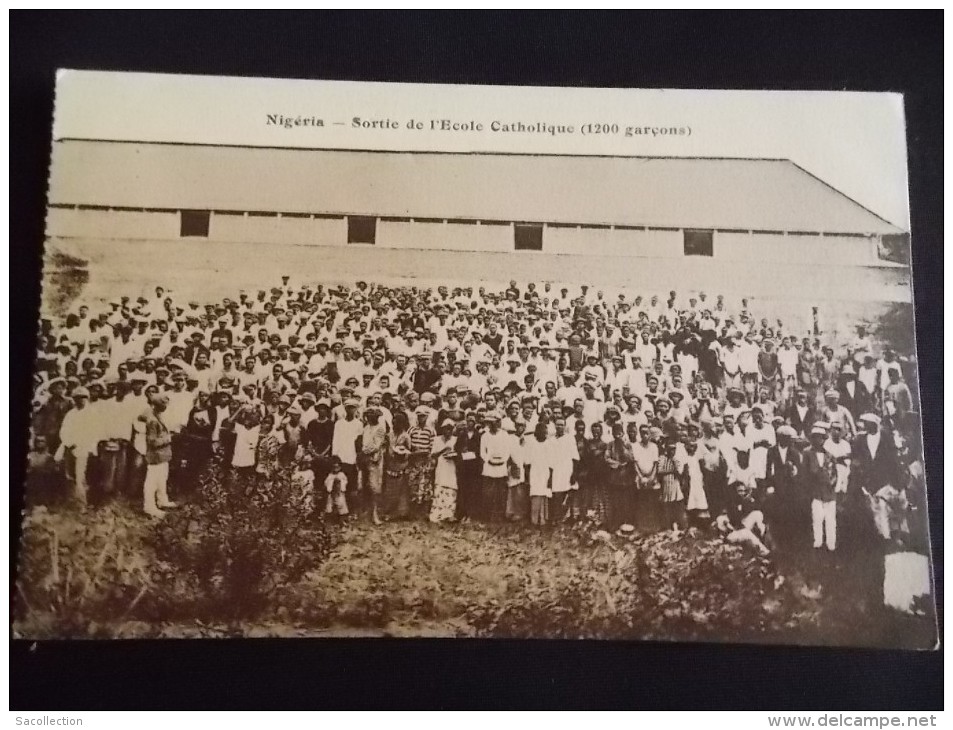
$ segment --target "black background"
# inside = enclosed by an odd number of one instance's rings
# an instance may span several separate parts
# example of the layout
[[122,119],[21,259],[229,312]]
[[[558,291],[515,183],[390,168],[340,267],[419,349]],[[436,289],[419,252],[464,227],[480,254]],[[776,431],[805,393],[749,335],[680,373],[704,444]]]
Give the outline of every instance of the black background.
[[[942,186],[942,13],[834,13],[423,14],[24,13],[10,13],[11,48],[11,576],[23,479],[53,103],[54,72],[57,67],[255,76],[444,83],[620,87],[871,90],[904,92],[907,116],[918,342],[938,598],[942,599]],[[11,653],[11,707],[15,709],[222,708],[416,708],[941,709],[942,652],[909,653],[877,651],[601,642],[527,642],[367,640],[152,642],[13,642]]]

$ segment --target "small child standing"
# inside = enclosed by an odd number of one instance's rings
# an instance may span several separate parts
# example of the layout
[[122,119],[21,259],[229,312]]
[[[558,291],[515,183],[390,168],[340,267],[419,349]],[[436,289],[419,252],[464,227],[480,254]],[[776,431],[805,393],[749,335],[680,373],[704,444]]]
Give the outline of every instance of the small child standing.
[[305,509],[307,514],[312,514],[315,509],[315,496],[314,473],[310,459],[306,457],[302,457],[295,463],[295,469],[291,474],[291,482],[292,486],[295,491],[294,497],[304,510]]
[[675,460],[676,444],[675,440],[667,440],[664,444],[662,452],[658,462],[658,476],[661,486],[660,498],[663,514],[663,524],[666,528],[671,526],[672,530],[677,533],[680,526],[684,525],[684,515],[683,494]]
[[331,470],[325,480],[324,484],[327,494],[327,499],[325,509],[325,514],[330,515],[336,513],[340,518],[349,515],[346,498],[347,476],[343,471],[340,459],[335,457],[332,461]]

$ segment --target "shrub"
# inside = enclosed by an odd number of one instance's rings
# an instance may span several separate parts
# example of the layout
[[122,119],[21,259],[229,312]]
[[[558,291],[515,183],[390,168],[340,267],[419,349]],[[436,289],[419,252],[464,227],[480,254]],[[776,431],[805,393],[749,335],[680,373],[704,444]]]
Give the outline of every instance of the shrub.
[[779,609],[783,602],[798,601],[768,563],[737,546],[684,534],[677,538],[667,532],[629,541],[605,535],[603,539],[582,538],[579,569],[567,579],[544,569],[526,576],[517,594],[504,602],[487,602],[468,611],[468,619],[479,636],[518,638],[629,638],[683,640],[765,640],[765,633],[785,631]]
[[175,600],[169,602],[158,619],[173,620],[217,620],[231,621],[259,616],[282,587],[294,583],[325,560],[332,546],[332,531],[311,509],[311,496],[304,493],[288,472],[279,472],[270,480],[241,474],[214,464],[204,477],[200,487],[201,500],[171,512],[157,527],[153,543],[157,557],[156,574],[170,587]]

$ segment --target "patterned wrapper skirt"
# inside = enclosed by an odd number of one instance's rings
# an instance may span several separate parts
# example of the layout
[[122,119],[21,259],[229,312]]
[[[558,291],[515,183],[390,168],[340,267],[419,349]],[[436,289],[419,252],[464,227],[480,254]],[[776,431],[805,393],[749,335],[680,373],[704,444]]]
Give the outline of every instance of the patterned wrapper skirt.
[[455,519],[457,503],[457,489],[452,487],[444,486],[436,486],[434,489],[433,500],[430,507],[429,520],[432,522],[443,522]]
[[433,498],[433,472],[432,463],[428,454],[424,456],[412,456],[408,465],[407,476],[411,491],[413,502],[418,505],[429,505]]

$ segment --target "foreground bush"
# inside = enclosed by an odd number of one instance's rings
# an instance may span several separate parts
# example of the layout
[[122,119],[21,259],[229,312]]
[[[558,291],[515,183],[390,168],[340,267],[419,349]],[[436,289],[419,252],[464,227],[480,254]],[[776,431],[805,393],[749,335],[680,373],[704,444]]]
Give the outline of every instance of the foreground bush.
[[159,523],[143,515],[138,507],[115,502],[98,509],[33,507],[25,514],[14,608],[14,630],[17,636],[36,637],[144,636],[179,635],[182,630],[215,636],[242,633],[251,622],[283,613],[275,598],[278,587],[292,585],[326,558],[332,543],[332,532],[311,514],[310,501],[285,474],[271,480],[219,478],[215,469],[203,480],[194,502],[170,511]]
[[792,619],[801,597],[788,589],[769,562],[719,540],[684,534],[677,537],[664,533],[630,541],[605,535],[603,540],[584,536],[580,563],[568,580],[543,568],[526,574],[518,591],[504,602],[491,601],[471,609],[467,616],[477,635],[516,638],[631,638],[676,640],[701,639],[725,641],[776,640],[786,631],[785,619]]
[[297,583],[306,572],[315,568],[326,559],[332,545],[331,531],[311,509],[311,495],[303,493],[287,473],[280,472],[270,479],[259,479],[257,475],[243,476],[220,469],[216,464],[205,476],[200,487],[201,500],[172,512],[157,526],[153,542],[157,561],[154,572],[176,598],[167,605],[163,619],[230,621],[258,617],[271,602],[280,587]]

